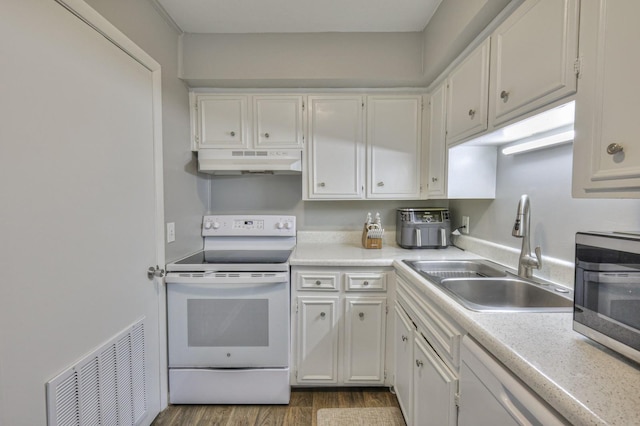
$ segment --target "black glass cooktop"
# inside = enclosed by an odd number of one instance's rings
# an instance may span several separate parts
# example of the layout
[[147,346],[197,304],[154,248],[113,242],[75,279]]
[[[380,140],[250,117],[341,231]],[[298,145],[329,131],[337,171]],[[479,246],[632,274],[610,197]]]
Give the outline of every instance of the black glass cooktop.
[[218,264],[277,264],[287,262],[291,254],[292,250],[205,250],[176,262],[176,264],[185,265]]

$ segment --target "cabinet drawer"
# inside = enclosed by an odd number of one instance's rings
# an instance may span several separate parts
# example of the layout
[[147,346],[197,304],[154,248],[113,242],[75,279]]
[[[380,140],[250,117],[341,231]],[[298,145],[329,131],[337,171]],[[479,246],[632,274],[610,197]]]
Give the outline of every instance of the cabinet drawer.
[[328,273],[306,272],[299,272],[296,280],[298,289],[310,290],[314,290],[337,291],[339,284],[339,273]]
[[386,274],[382,273],[345,273],[345,287],[347,291],[386,291]]

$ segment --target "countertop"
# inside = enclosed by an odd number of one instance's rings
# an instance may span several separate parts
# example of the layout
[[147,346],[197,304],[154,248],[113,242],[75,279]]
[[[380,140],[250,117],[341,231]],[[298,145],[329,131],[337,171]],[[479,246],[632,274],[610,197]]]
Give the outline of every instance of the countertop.
[[398,274],[419,285],[420,290],[434,301],[500,361],[570,422],[577,425],[640,425],[640,366],[572,330],[572,313],[495,313],[469,311],[400,261],[406,259],[440,260],[445,259],[471,259],[480,257],[472,253],[452,247],[432,250],[408,250],[392,245],[377,249],[365,249],[355,243],[298,243],[290,261],[291,266],[394,266]]

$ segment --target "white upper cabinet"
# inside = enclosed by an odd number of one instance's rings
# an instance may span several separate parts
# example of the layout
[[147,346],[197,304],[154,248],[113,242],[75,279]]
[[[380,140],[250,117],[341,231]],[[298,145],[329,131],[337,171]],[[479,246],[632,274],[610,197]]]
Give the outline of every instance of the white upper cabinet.
[[242,95],[195,95],[195,141],[198,148],[245,148],[249,146],[248,96]]
[[253,98],[253,116],[254,120],[253,137],[255,148],[298,148],[302,147],[303,132],[303,97],[296,95],[289,96],[275,95],[255,95]]
[[367,198],[390,198],[399,199],[404,198],[415,199],[420,197],[420,161],[422,98],[419,94],[406,96],[368,96],[367,101],[367,189],[366,194]]
[[427,198],[441,198],[446,197],[446,149],[445,145],[446,131],[446,86],[443,84],[434,90],[429,100],[429,107],[428,156],[427,160],[428,166],[427,183]]
[[490,122],[494,126],[513,120],[529,112],[576,92],[576,68],[577,64],[579,0],[527,0],[492,33],[491,42]]
[[487,39],[459,64],[449,75],[447,82],[447,144],[454,144],[487,129],[488,94],[490,39]]
[[328,96],[308,96],[308,145],[305,151],[307,157],[305,179],[303,193],[304,199],[362,199],[364,194],[362,179],[362,172],[364,152],[364,143],[363,139],[364,127],[364,98],[359,96],[326,95]]
[[637,47],[640,42],[640,28],[635,17],[640,16],[640,3],[636,0],[592,0],[583,2],[581,18],[580,56],[583,61],[580,78],[580,86],[576,99],[576,113],[574,149],[573,197],[612,198],[640,198],[640,143],[638,139],[640,128],[637,105],[640,94],[637,71],[640,67],[640,52]]

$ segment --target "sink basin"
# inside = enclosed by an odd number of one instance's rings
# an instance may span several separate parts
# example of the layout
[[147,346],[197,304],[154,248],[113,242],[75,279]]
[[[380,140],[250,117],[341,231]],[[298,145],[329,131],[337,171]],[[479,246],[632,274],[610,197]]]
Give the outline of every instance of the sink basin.
[[406,264],[425,277],[447,293],[465,308],[476,311],[505,312],[571,312],[573,308],[573,299],[572,292],[566,288],[543,282],[521,278],[509,272],[505,268],[491,262],[483,260],[437,261],[418,261],[404,260]]
[[569,293],[566,289],[550,285],[542,285],[515,277],[511,278],[443,279],[438,285],[448,292],[460,303],[468,309],[479,311],[515,311],[538,312],[571,312],[573,308],[573,300],[565,295]]
[[469,278],[492,277],[506,277],[507,273],[498,265],[488,261],[480,260],[433,261],[418,261],[405,260],[404,262],[421,274],[426,276],[432,280],[439,281],[450,278]]

